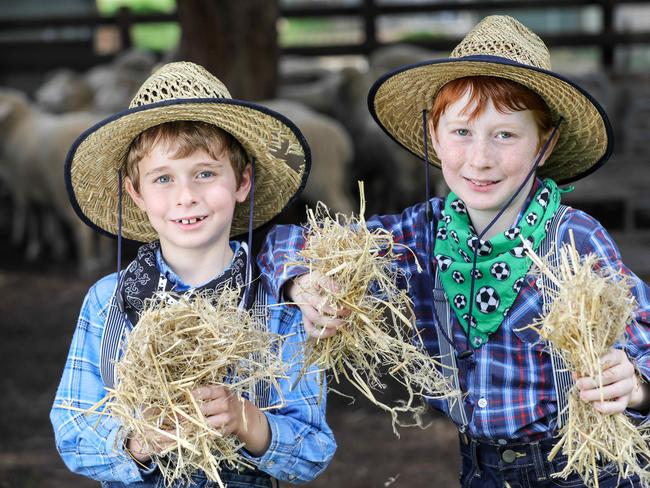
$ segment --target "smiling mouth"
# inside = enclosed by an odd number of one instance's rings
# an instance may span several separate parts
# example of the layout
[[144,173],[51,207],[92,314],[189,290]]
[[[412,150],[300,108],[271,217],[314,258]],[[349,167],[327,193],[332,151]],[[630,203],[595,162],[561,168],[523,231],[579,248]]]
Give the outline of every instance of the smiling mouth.
[[174,222],[186,225],[190,225],[203,220],[207,217],[205,216],[201,216],[199,217],[195,217],[179,219],[174,220]]
[[477,186],[486,186],[495,184],[499,182],[498,180],[477,180],[469,178],[465,178],[467,181]]

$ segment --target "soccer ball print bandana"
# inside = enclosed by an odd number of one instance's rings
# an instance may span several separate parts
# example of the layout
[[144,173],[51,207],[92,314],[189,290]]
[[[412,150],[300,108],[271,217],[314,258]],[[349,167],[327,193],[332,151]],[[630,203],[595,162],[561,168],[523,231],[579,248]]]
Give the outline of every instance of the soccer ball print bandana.
[[[560,191],[553,180],[545,179],[515,226],[487,241],[479,240],[471,224],[466,205],[453,192],[448,195],[442,217],[438,222],[434,252],[440,279],[451,306],[463,328],[469,336],[471,345],[476,349],[488,341],[488,337],[499,328],[518,294],[532,262],[526,255],[521,238],[527,240],[535,251],[546,236],[551,221],[560,205]],[[472,279],[474,279],[474,293],[471,298]],[[473,264],[475,252],[477,256],[475,268]],[[470,299],[473,303],[470,318]]]

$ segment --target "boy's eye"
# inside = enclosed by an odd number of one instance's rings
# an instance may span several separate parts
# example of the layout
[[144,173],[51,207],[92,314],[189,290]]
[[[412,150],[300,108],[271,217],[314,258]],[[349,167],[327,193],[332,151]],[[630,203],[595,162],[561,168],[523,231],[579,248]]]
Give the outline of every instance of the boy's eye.
[[167,183],[171,181],[171,180],[170,176],[166,175],[162,175],[158,177],[155,180],[156,183]]
[[497,137],[501,139],[508,139],[513,137],[513,134],[509,132],[505,131],[503,131],[498,133]]
[[198,175],[199,178],[208,178],[213,176],[216,174],[212,171],[206,170],[205,171],[201,171]]
[[469,130],[467,129],[458,129],[455,131],[457,135],[463,136],[467,136],[469,134]]

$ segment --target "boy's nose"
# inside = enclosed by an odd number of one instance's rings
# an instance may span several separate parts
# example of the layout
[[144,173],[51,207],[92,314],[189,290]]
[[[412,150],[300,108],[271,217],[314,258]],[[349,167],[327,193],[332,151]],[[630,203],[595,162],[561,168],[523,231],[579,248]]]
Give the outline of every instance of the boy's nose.
[[177,206],[189,206],[193,205],[197,203],[197,199],[196,194],[194,190],[190,184],[181,184],[178,191],[177,198]]
[[479,140],[472,145],[472,149],[468,155],[468,161],[471,166],[478,168],[485,168],[493,166],[493,157],[489,142],[487,141]]

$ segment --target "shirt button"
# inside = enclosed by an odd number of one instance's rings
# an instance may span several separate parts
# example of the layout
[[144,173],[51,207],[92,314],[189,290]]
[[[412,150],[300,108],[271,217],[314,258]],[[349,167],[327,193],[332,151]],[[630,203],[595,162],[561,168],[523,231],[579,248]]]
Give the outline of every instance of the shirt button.
[[478,401],[478,405],[480,408],[484,408],[486,407],[488,402],[487,401],[485,398],[480,398]]
[[507,444],[507,440],[503,439],[498,439],[497,441],[499,445],[505,445]]
[[517,457],[517,455],[515,451],[508,449],[509,450],[505,450],[502,454],[502,458],[505,463],[510,463],[514,462]]
[[273,460],[269,460],[266,464],[267,464],[267,466],[271,467],[275,465],[273,464],[275,464]]
[[290,480],[294,480],[296,477],[296,476],[292,474],[288,476],[289,481]]

